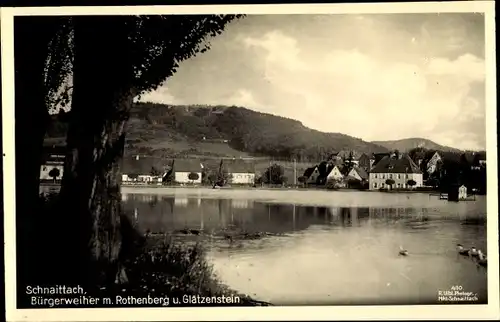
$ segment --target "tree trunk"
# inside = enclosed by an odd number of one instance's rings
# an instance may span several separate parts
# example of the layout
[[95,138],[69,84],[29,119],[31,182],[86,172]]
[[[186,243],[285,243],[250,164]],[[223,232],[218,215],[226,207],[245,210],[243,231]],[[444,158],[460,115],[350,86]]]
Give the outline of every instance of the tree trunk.
[[67,220],[68,229],[66,253],[71,256],[67,270],[72,271],[79,276],[78,282],[91,287],[104,284],[109,286],[113,283],[118,271],[118,261],[121,245],[120,223],[121,217],[120,166],[124,148],[125,136],[124,130],[132,103],[134,93],[124,85],[123,81],[127,79],[118,57],[114,56],[117,40],[113,33],[113,29],[108,27],[105,20],[110,17],[93,18],[89,17],[76,17],[75,22],[75,50],[72,110],[67,139],[68,151],[66,158],[61,194],[61,220]]

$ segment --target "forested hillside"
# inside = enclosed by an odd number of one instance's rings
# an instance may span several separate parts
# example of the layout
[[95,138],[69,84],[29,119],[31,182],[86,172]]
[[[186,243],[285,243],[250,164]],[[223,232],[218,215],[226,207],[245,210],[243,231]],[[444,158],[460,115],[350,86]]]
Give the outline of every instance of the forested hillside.
[[[188,155],[239,156],[247,155],[273,157],[281,159],[314,160],[321,160],[331,153],[343,150],[351,150],[368,153],[373,152],[386,152],[387,148],[340,133],[326,133],[308,128],[298,121],[273,115],[253,111],[242,107],[210,106],[173,106],[151,103],[136,103],[129,121],[127,136],[127,152],[159,155],[164,154],[177,155],[181,154]],[[64,122],[70,115],[53,115],[53,122],[48,134],[49,138],[63,137],[66,129]]]

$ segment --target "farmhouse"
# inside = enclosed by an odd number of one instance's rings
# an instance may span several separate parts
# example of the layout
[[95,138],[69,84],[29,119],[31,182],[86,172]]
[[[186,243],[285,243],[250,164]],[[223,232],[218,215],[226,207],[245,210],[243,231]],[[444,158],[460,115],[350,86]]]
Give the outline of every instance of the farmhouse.
[[[172,168],[174,175],[174,181],[177,183],[195,183],[200,184],[202,181],[202,172],[203,166],[199,160],[193,159],[175,159],[172,163]],[[197,174],[197,178],[195,179],[189,176],[193,174]]]
[[347,175],[347,179],[350,180],[356,180],[360,182],[363,182],[369,179],[369,176],[365,169],[361,167],[353,167],[348,173]]
[[122,160],[122,183],[144,183],[146,184],[157,183],[161,184],[163,175],[170,169],[169,161],[165,159],[147,156],[143,156],[133,155],[135,156],[127,155]]
[[308,184],[316,184],[320,174],[317,166],[312,166],[314,167],[307,168],[304,173],[303,176],[307,179],[306,182]]
[[42,163],[40,169],[40,181],[57,181],[62,179],[64,170],[64,162],[66,150],[65,146],[44,146],[43,149]]
[[337,165],[335,165],[328,173],[326,177],[326,181],[328,182],[330,180],[343,180],[344,178],[341,167]]
[[461,185],[458,189],[458,198],[462,200],[465,199],[467,199],[467,189],[465,185]]
[[358,158],[357,163],[358,167],[362,168],[366,171],[368,171],[371,169],[372,165],[375,160],[374,158],[367,155],[367,154],[364,153]]
[[224,166],[230,176],[230,183],[235,184],[254,184],[255,180],[255,166],[254,162],[247,161],[239,159],[235,159],[231,160],[223,161]]
[[[369,174],[369,190],[376,190],[382,188],[398,188],[419,187],[423,185],[423,174],[415,163],[406,155],[398,157],[387,156],[378,162]],[[392,180],[394,184],[388,184],[386,180]],[[414,186],[410,184],[414,182]]]

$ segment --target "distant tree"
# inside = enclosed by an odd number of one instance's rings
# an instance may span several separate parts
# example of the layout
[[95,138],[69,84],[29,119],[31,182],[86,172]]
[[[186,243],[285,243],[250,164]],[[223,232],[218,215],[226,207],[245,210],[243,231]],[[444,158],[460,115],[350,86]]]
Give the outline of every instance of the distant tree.
[[333,166],[328,162],[327,161],[323,161],[318,164],[318,170],[319,174],[317,180],[317,184],[321,185],[326,183],[326,179],[328,174],[331,170]]
[[407,185],[411,187],[412,188],[417,184],[415,180],[410,179],[410,180],[407,181]]
[[284,174],[284,167],[278,164],[273,164],[267,169],[266,170],[263,176],[263,180],[265,183],[272,184],[283,184]]
[[208,171],[206,176],[207,178],[207,182],[211,184],[215,183],[217,181],[218,177],[218,175],[217,171],[213,170],[209,170],[211,171]]
[[394,152],[395,158],[398,159],[399,159],[400,155],[400,151],[397,149],[395,149]]
[[305,184],[307,180],[307,177],[303,176],[299,176],[297,179],[298,182],[302,184]]
[[188,174],[188,179],[194,182],[195,181],[199,179],[199,174],[194,172],[192,172]]
[[230,182],[232,178],[232,176],[227,170],[217,171],[214,170],[210,172],[209,179],[210,184],[222,187],[223,186],[224,186]]
[[162,183],[165,184],[169,184],[173,182],[174,178],[174,176],[173,171],[169,170],[163,177],[162,179]]
[[392,190],[392,185],[394,185],[395,181],[392,179],[387,179],[385,182],[386,184],[390,186],[391,190]]
[[158,176],[162,173],[160,171],[153,166],[151,168],[150,174],[153,176]]
[[347,159],[346,160],[345,164],[349,170],[352,169],[353,165],[354,165],[353,161],[354,161],[353,153],[354,152],[350,151]]
[[56,180],[60,175],[60,170],[58,168],[54,168],[50,170],[49,175],[51,178],[52,176],[54,183]]

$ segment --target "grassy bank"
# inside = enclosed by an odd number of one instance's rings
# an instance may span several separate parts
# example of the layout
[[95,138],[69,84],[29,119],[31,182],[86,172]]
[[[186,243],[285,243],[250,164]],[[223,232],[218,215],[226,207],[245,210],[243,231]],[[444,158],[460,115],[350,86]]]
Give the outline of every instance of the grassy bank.
[[[125,214],[121,216],[122,251],[118,265],[118,275],[114,284],[85,286],[86,295],[101,299],[106,298],[116,299],[122,297],[169,299],[169,306],[226,306],[230,305],[247,306],[265,306],[271,304],[258,301],[237,292],[220,282],[206,258],[206,250],[201,244],[195,243],[189,245],[164,236],[144,236],[135,229]],[[64,234],[70,234],[55,218],[54,214],[57,198],[56,193],[40,197],[40,211],[31,224],[34,228],[26,241],[20,241],[18,269],[18,304],[20,308],[32,308],[32,297],[26,294],[26,286],[31,285],[73,285],[75,273],[63,268],[67,263],[65,253],[72,250],[65,243]],[[166,306],[164,300],[157,303],[147,303],[143,305],[136,303],[100,303],[99,307],[139,307]],[[36,305],[37,308],[51,307],[50,301],[42,305]],[[94,305],[81,305],[77,307],[97,307]],[[76,307],[60,305],[56,307]],[[217,302],[224,298],[225,303]],[[173,302],[178,299],[178,303]]]

